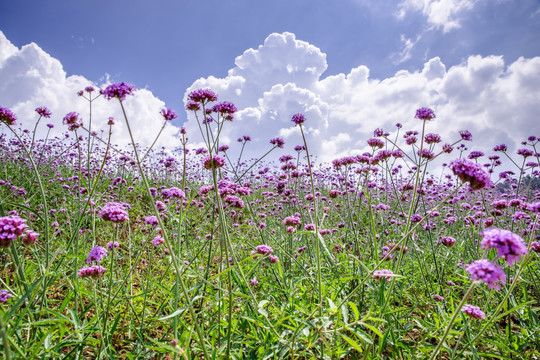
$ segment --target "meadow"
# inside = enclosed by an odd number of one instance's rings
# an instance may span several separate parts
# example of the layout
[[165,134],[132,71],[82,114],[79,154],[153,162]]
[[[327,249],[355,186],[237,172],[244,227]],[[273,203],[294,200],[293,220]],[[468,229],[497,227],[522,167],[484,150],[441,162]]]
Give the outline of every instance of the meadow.
[[[416,111],[417,128],[374,129],[373,137],[365,140],[371,151],[318,164],[310,154],[309,143],[295,144],[293,155],[285,152],[282,138],[269,139],[267,157],[251,159],[249,134],[230,145],[219,141],[222,127],[233,126],[236,107],[208,89],[193,91],[185,108],[196,115],[205,147],[192,149],[185,129],[181,129],[175,151],[150,147],[119,148],[109,141],[116,123],[123,122],[132,133],[123,103],[135,90],[130,84],[116,83],[100,91],[89,86],[78,94],[90,104],[85,124],[77,112],[64,116],[66,136],[37,139],[35,133],[52,115],[46,107],[37,108],[34,129],[18,129],[16,114],[0,106],[0,340],[0,357],[8,359],[540,359],[540,276],[538,219],[540,212],[539,139],[533,133],[511,152],[506,144],[494,144],[490,154],[467,150],[474,138],[465,128],[450,141],[430,132],[430,123],[439,120],[429,107]],[[92,106],[98,97],[117,103],[125,118],[109,120],[109,131],[99,135],[91,127]],[[297,113],[290,121],[302,131],[310,119]],[[163,126],[177,117],[175,111],[162,109]],[[229,157],[230,147],[241,148],[239,157]]]

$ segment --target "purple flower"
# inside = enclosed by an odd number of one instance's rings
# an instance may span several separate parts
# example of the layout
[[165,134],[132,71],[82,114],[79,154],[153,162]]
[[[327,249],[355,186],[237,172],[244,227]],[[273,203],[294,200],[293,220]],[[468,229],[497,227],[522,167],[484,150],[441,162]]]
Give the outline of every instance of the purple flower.
[[270,246],[266,245],[258,245],[255,249],[256,253],[264,255],[270,255],[272,252],[273,254],[273,250]]
[[115,249],[116,248],[120,246],[120,244],[116,241],[112,241],[107,244],[107,249],[112,250],[114,246]]
[[50,129],[54,128],[54,125],[52,124],[47,124],[46,126]]
[[468,159],[474,159],[484,156],[484,153],[480,151],[473,151],[468,155]]
[[275,139],[271,139],[270,142],[271,144],[276,146],[280,148],[283,148],[284,144],[285,144],[283,139],[279,138],[273,138]]
[[208,170],[220,168],[224,166],[226,162],[224,158],[216,155],[212,156],[207,156],[204,160],[204,168]]
[[233,103],[225,101],[222,102],[217,104],[213,106],[211,110],[217,113],[219,113],[223,115],[227,114],[229,115],[233,114],[237,112],[237,108],[236,107]]
[[534,152],[532,150],[523,148],[522,149],[518,149],[516,153],[519,155],[523,156],[525,158],[529,157],[534,155]]
[[507,145],[503,144],[502,144],[495,146],[493,149],[493,151],[499,151],[504,152],[508,150],[508,149]]
[[382,281],[384,278],[387,282],[391,281],[392,277],[393,274],[394,276],[394,273],[390,270],[382,269],[384,270],[377,270],[373,272],[372,278],[377,280]]
[[26,220],[21,218],[17,215],[11,215],[4,217],[0,217],[0,248],[6,248],[10,246],[12,241],[23,234],[23,232],[29,227],[25,224]]
[[489,177],[489,174],[482,169],[481,165],[472,162],[465,159],[456,159],[450,163],[450,168],[457,177],[463,182],[469,182],[469,185],[472,190],[479,190],[483,188],[491,185],[491,181]]
[[384,142],[381,140],[377,138],[372,138],[367,140],[368,145],[373,148],[379,148],[379,149],[384,147]]
[[295,216],[288,216],[290,217],[286,217],[283,221],[283,224],[286,226],[297,226],[301,224],[301,221],[299,217]]
[[99,265],[92,265],[94,266],[80,268],[78,272],[78,276],[83,278],[87,277],[96,278],[102,277],[105,273],[107,269]]
[[153,226],[157,226],[158,224],[158,218],[155,216],[147,216],[144,221],[145,223]]
[[4,303],[7,302],[8,299],[13,297],[13,295],[7,290],[0,290],[0,303]]
[[91,263],[93,261],[100,262],[102,258],[104,258],[107,254],[107,249],[101,246],[97,246],[93,248],[92,248],[86,260],[87,263]]
[[226,152],[229,148],[229,146],[227,145],[221,145],[223,146],[219,146],[218,151],[219,152]]
[[471,304],[465,304],[461,310],[463,312],[472,318],[479,319],[485,319],[485,313],[480,310],[477,306],[469,305]]
[[188,99],[191,101],[199,103],[205,103],[210,102],[217,101],[218,97],[217,96],[212,90],[208,89],[199,89],[192,92],[188,95]]
[[452,145],[447,143],[443,145],[442,150],[443,152],[447,153],[451,153],[453,150],[454,149]]
[[89,93],[91,93],[91,92],[95,91],[94,87],[90,86],[86,86],[84,90]]
[[39,107],[35,109],[35,110],[41,117],[48,118],[52,115],[52,113],[48,108],[44,107]]
[[540,253],[540,242],[532,242],[531,245],[531,250],[537,253]]
[[30,246],[34,244],[37,240],[37,238],[39,235],[39,233],[33,231],[27,230],[26,231],[22,238],[22,243],[26,246]]
[[425,120],[430,120],[436,117],[435,114],[432,109],[424,107],[423,107],[416,110],[416,114],[415,117],[421,120],[427,121]]
[[433,159],[435,156],[435,154],[428,149],[426,148],[422,148],[422,151],[418,150],[417,153],[419,156],[419,157],[428,159],[429,160]]
[[482,259],[474,262],[470,264],[465,267],[466,271],[470,273],[472,280],[477,280],[486,283],[491,289],[499,290],[501,285],[505,285],[506,276],[505,272],[499,267],[493,263],[486,259]]
[[178,116],[172,109],[166,108],[168,109],[162,109],[160,113],[164,118],[166,121],[170,121],[177,118]]
[[433,299],[438,301],[442,301],[440,302],[444,301],[444,297],[441,296],[437,294],[435,294],[434,296],[433,294]]
[[250,284],[251,286],[255,286],[259,285],[259,280],[258,282],[257,278],[254,278],[250,280]]
[[195,101],[191,100],[189,100],[186,105],[186,110],[193,111],[199,111],[201,108],[199,103]]
[[459,133],[462,139],[466,141],[472,141],[472,134],[467,130],[460,130]]
[[426,143],[429,144],[437,143],[441,142],[441,137],[437,134],[429,133],[427,134],[426,134],[424,138]]
[[162,196],[165,198],[170,198],[172,197],[181,199],[185,199],[185,192],[176,187],[170,187],[172,188],[162,190]]
[[509,266],[512,266],[520,257],[528,253],[527,247],[523,239],[519,236],[510,231],[496,228],[491,228],[483,231],[482,234],[483,238],[481,244],[483,249],[489,249],[493,248],[497,249],[497,256],[505,258]]
[[110,221],[117,223],[125,222],[129,220],[129,215],[125,208],[129,208],[129,205],[122,203],[110,202],[102,206],[100,211],[98,214],[103,220]]
[[164,239],[160,236],[159,235],[157,236],[153,239],[151,241],[152,245],[154,245],[156,247],[164,243]]
[[440,241],[440,243],[444,246],[449,248],[453,246],[456,242],[456,241],[457,240],[452,237],[442,237]]
[[79,119],[79,114],[75,112],[69,112],[63,119],[63,124],[68,126],[68,130],[71,131],[75,130],[82,126],[82,119]]
[[111,84],[104,90],[102,90],[102,94],[109,100],[113,98],[117,98],[120,100],[124,100],[128,94],[133,96],[134,86],[127,83],[121,82],[119,83]]
[[305,122],[305,116],[302,114],[298,113],[298,114],[293,115],[291,121],[295,123],[295,125],[299,125]]
[[4,107],[0,107],[0,122],[2,122],[10,126],[16,125],[17,116],[9,109]]
[[274,264],[278,262],[279,262],[279,258],[277,256],[273,255],[269,255],[268,258],[270,262],[270,263]]

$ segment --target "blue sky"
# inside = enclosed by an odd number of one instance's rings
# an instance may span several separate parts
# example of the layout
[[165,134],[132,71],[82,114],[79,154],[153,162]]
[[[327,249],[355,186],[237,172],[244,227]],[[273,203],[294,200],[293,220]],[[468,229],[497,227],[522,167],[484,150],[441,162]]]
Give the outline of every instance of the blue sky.
[[[288,41],[295,44],[306,42],[321,51],[314,55],[312,50],[302,54],[316,62],[324,58],[327,67],[312,80],[317,84],[300,86],[295,92],[309,91],[322,105],[302,103],[290,111],[313,109],[315,120],[322,128],[313,130],[314,142],[317,136],[343,138],[340,134],[328,130],[333,124],[354,122],[334,109],[343,106],[342,112],[360,110],[353,107],[353,89],[348,92],[349,106],[332,103],[328,90],[331,76],[350,73],[354,69],[364,65],[369,71],[369,81],[379,81],[378,91],[388,91],[389,95],[380,95],[364,108],[388,103],[387,98],[405,96],[412,106],[432,105],[443,114],[466,106],[451,103],[460,97],[451,84],[468,84],[470,76],[455,80],[459,74],[475,71],[475,66],[488,69],[474,73],[489,74],[477,81],[487,81],[486,97],[495,85],[510,76],[524,77],[508,70],[522,57],[531,61],[540,55],[540,1],[530,0],[292,0],[258,1],[254,0],[164,1],[122,0],[85,2],[52,0],[46,1],[1,1],[0,10],[3,19],[0,28],[7,40],[18,49],[33,42],[47,55],[59,61],[67,77],[78,75],[97,85],[110,81],[132,82],[137,88],[145,88],[180,114],[176,127],[188,117],[182,110],[185,93],[197,79],[208,79],[212,76],[223,80],[217,88],[232,89],[227,76],[236,66],[235,59],[249,49],[258,49],[271,34],[295,34]],[[386,89],[386,83],[398,83],[396,73],[405,70],[410,74],[421,73],[429,61],[435,58],[439,59],[435,66],[448,70],[457,67],[452,79],[447,79],[446,72],[440,75],[444,83],[445,96],[432,100],[428,94],[420,98]],[[291,58],[301,53],[277,50],[262,63],[283,66],[295,61]],[[258,83],[268,81],[267,87],[259,84],[257,97],[245,102],[245,108],[254,108],[275,85],[270,78],[260,78]],[[380,123],[389,125],[412,111],[408,108],[402,113],[391,111],[381,117]],[[333,149],[332,155],[343,155],[350,151],[361,151],[361,144],[351,144]],[[288,110],[280,105],[258,115],[258,125],[268,113],[277,113],[284,117],[290,116]],[[517,140],[510,136],[503,136],[503,130],[495,128],[495,137],[504,141]],[[524,104],[515,101],[507,106],[529,106],[530,112],[539,110],[533,102]],[[373,130],[374,126],[362,128],[358,135],[365,135]],[[527,64],[533,74],[537,73],[536,62]],[[443,88],[431,81],[435,92],[442,93]],[[281,125],[278,135],[288,134],[285,125]],[[214,81],[199,81],[200,85],[209,86]],[[477,63],[470,62],[471,56],[479,56]],[[10,106],[16,106],[18,99],[10,99]],[[482,124],[473,123],[472,128],[482,128]],[[281,86],[295,80],[282,80]],[[489,113],[483,121],[489,123]],[[237,134],[231,130],[231,140]],[[514,67],[527,68],[520,63]],[[416,81],[411,75],[408,83]],[[490,56],[500,57],[495,62]]]

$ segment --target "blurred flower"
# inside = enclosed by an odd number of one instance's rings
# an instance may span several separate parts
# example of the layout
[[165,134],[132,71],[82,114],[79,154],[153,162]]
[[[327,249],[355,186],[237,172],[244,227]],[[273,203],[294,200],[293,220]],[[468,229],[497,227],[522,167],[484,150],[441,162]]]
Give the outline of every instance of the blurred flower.
[[4,107],[0,107],[0,122],[2,122],[10,126],[16,125],[17,116],[9,109]]
[[528,253],[527,247],[523,239],[518,235],[510,231],[496,228],[491,228],[483,231],[481,235],[483,236],[481,243],[483,249],[489,249],[493,248],[497,249],[497,256],[505,258],[509,266],[512,266],[520,257]]
[[471,304],[465,304],[461,310],[463,312],[472,318],[479,319],[485,319],[485,313],[480,310],[477,306],[469,305]]
[[470,273],[472,280],[477,280],[487,284],[489,288],[499,290],[501,285],[505,285],[506,276],[505,272],[499,267],[493,263],[486,259],[482,259],[474,262],[470,264],[465,267],[466,271]]
[[91,263],[93,261],[100,262],[102,258],[104,258],[107,254],[107,249],[101,246],[97,246],[93,248],[92,248],[86,260],[87,263]]

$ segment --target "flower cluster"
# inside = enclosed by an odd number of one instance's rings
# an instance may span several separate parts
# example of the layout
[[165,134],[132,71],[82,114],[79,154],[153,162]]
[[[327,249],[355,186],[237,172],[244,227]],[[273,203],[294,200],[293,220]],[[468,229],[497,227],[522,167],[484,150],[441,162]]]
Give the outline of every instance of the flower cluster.
[[468,315],[469,317],[477,319],[485,319],[485,313],[482,311],[476,306],[471,305],[469,304],[465,304],[461,310],[461,311]]
[[372,278],[377,280],[382,281],[384,278],[387,282],[391,281],[392,277],[395,274],[390,270],[382,269],[384,270],[377,270],[373,272]]
[[[212,90],[208,89],[199,89],[192,92],[188,95],[188,100],[192,101],[196,103],[204,103],[202,104],[209,102],[217,101],[218,97],[217,96]],[[189,109],[187,110],[191,110],[193,109]]]
[[208,170],[220,168],[224,166],[226,162],[224,158],[216,155],[212,156],[207,156],[204,160],[204,168]]
[[166,121],[170,121],[177,118],[178,116],[176,113],[176,112],[171,109],[167,108],[168,109],[162,109],[160,113]]
[[506,275],[504,271],[499,267],[495,264],[486,259],[482,259],[474,262],[470,264],[465,267],[466,271],[470,273],[471,279],[480,281],[487,284],[490,289],[500,290],[500,285],[504,285],[506,280]]
[[124,100],[127,95],[132,95],[134,90],[134,86],[127,83],[122,82],[118,83],[112,84],[105,89],[100,92],[109,100],[113,98],[117,98],[120,100]]
[[110,202],[102,206],[98,214],[103,220],[110,221],[116,223],[121,223],[129,220],[129,216],[126,210],[129,206],[123,203]]
[[78,276],[83,278],[87,277],[96,278],[102,277],[105,273],[107,269],[99,265],[92,265],[94,266],[80,268],[78,272]]
[[456,242],[456,241],[457,240],[452,237],[443,237],[440,239],[440,243],[444,246],[449,248],[453,246]]
[[469,182],[469,185],[472,190],[479,190],[491,185],[492,184],[488,173],[483,170],[480,164],[474,163],[465,159],[461,158],[455,160],[450,163],[450,168],[457,177],[463,182]]
[[107,254],[107,249],[101,246],[97,246],[93,248],[92,248],[86,260],[87,263],[92,263],[90,262],[94,261],[99,263],[103,257],[104,258]]
[[68,126],[68,131],[72,131],[77,129],[83,125],[82,121],[83,120],[79,118],[79,114],[75,112],[69,112],[63,119],[63,124]]
[[0,303],[4,303],[7,302],[8,299],[13,297],[13,295],[7,290],[0,290]]
[[302,114],[298,113],[298,114],[293,115],[291,121],[295,123],[295,125],[299,125],[305,122],[305,116]]
[[10,126],[16,125],[17,116],[9,109],[4,107],[0,107],[0,122],[2,122]]
[[23,232],[29,227],[25,224],[26,220],[21,218],[17,215],[11,215],[4,217],[0,217],[0,248],[6,248],[10,246],[12,241],[23,234]]
[[279,138],[275,138],[270,140],[270,144],[271,144],[277,147],[282,148],[284,148],[283,147],[285,143],[283,139]]
[[432,109],[424,107],[417,109],[415,117],[421,120],[427,121],[425,120],[430,120],[436,117],[435,114]]
[[48,108],[44,107],[39,107],[35,109],[35,110],[41,117],[48,118],[52,115],[52,113]]
[[483,237],[481,244],[483,249],[490,249],[495,248],[497,251],[497,256],[504,258],[507,262],[511,267],[520,257],[528,253],[527,247],[523,239],[518,235],[510,231],[496,228],[491,228],[483,231],[482,235]]
[[273,249],[270,246],[266,245],[258,245],[255,250],[255,251],[251,253],[253,254],[257,253],[263,255],[268,255],[272,253],[273,253]]

